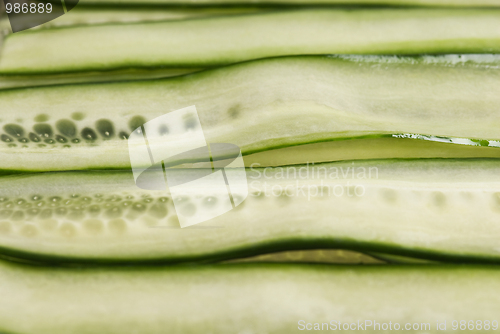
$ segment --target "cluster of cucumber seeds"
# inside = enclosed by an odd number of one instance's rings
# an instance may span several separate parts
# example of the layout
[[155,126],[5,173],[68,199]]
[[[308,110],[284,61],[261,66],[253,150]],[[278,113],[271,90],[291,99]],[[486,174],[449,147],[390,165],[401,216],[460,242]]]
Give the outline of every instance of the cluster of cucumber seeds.
[[130,133],[138,127],[144,124],[147,121],[141,116],[135,116],[130,119],[128,123],[129,129],[125,130],[124,129],[116,130],[112,121],[103,118],[96,121],[93,128],[87,126],[80,129],[76,122],[85,119],[85,114],[80,112],[75,112],[71,114],[71,119],[58,119],[53,126],[47,123],[51,118],[45,114],[38,114],[34,119],[35,123],[31,129],[27,129],[19,124],[10,123],[3,126],[3,132],[0,136],[0,140],[5,143],[9,147],[17,147],[19,146],[27,148],[29,143],[34,143],[41,147],[47,147],[59,144],[66,148],[82,143],[92,143],[98,140],[120,139],[124,140],[128,139]]
[[[166,196],[158,197],[152,196],[148,193],[134,194],[120,193],[118,194],[94,194],[90,196],[74,194],[63,197],[57,196],[44,197],[35,194],[25,198],[14,198],[0,197],[0,235],[7,235],[16,229],[24,237],[34,237],[43,232],[57,232],[64,237],[74,237],[80,228],[90,236],[102,235],[107,231],[114,235],[124,234],[130,225],[139,222],[145,227],[163,226],[166,221],[168,226],[178,226],[178,221],[171,198]],[[440,211],[445,209],[447,205],[447,196],[441,191],[431,191],[427,199],[431,207]],[[176,199],[176,203],[184,203],[179,212],[187,217],[193,214],[197,211],[196,205],[187,196]],[[389,205],[395,205],[399,202],[397,191],[389,188],[381,188],[379,192],[380,198]],[[206,208],[217,206],[218,199],[210,195],[201,201],[201,205]],[[493,210],[500,212],[500,193],[492,193],[493,199]],[[263,192],[250,194],[247,200],[251,198],[257,201],[262,201],[267,196]],[[273,199],[284,205],[288,205],[291,198],[283,194]],[[245,206],[244,202],[235,209],[240,210]],[[470,199],[471,194],[464,192],[464,196]],[[328,192],[324,192],[323,199],[328,197]]]
[[77,193],[66,197],[54,196],[44,198],[39,195],[33,195],[28,198],[20,198],[10,199],[6,197],[0,197],[0,234],[8,234],[16,228],[26,237],[33,237],[39,234],[40,230],[48,232],[57,231],[63,236],[68,237],[74,236],[79,226],[91,235],[103,234],[106,226],[108,231],[115,234],[126,233],[128,223],[142,222],[146,226],[155,226],[165,219],[177,220],[171,199],[165,196],[155,198],[147,194],[138,195],[122,194],[96,194],[92,196],[82,196]]

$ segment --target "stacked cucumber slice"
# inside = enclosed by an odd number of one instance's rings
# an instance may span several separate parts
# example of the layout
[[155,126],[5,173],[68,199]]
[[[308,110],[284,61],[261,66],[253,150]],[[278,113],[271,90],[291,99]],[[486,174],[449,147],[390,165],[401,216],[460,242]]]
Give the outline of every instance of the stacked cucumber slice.
[[[377,332],[378,327],[406,328],[405,332],[435,332],[438,324],[450,331],[472,325],[494,331],[498,326],[496,319],[498,312],[498,298],[488,289],[499,289],[498,270],[490,267],[430,266],[361,266],[357,267],[328,265],[274,264],[227,265],[198,267],[171,267],[49,268],[2,263],[0,267],[2,274],[1,294],[10,298],[9,307],[2,308],[0,319],[4,328],[15,328],[18,333],[166,333],[234,333],[242,330],[254,333],[289,333],[316,326],[326,328],[362,328],[367,332]],[[461,302],[463,298],[476,307],[466,307]],[[453,321],[453,317],[479,320],[472,322],[463,320]],[[24,315],[32,315],[28,321]]]
[[[0,240],[4,255],[32,260],[74,262],[181,262],[225,260],[275,251],[306,249],[339,248],[411,256],[433,260],[499,262],[496,233],[500,208],[500,167],[495,160],[416,160],[398,161],[372,160],[368,162],[336,162],[309,168],[310,179],[301,178],[298,173],[301,169],[305,175],[305,167],[301,165],[270,169],[252,168],[247,174],[251,193],[245,201],[234,210],[196,226],[205,228],[180,229],[171,196],[163,191],[151,191],[138,189],[128,171],[50,173],[6,176],[0,182],[1,217]],[[193,195],[184,207],[195,213],[208,207],[220,205],[222,198],[208,197],[199,202]]]
[[[311,329],[345,330],[342,324],[362,323],[365,332],[377,332],[368,322],[411,324],[410,332],[454,331],[464,320],[471,331],[498,328],[500,301],[491,292],[498,288],[500,253],[500,55],[500,1],[458,1],[254,1],[80,0],[80,4],[62,17],[32,30],[13,34],[8,31],[8,21],[0,20],[0,203],[0,332],[15,333],[284,333]],[[180,228],[178,214],[191,215],[220,206],[224,199],[200,191],[182,197],[183,207],[175,205],[170,191],[140,189],[134,181],[129,153],[129,136],[158,116],[195,105],[207,143],[231,143],[241,148],[247,176],[248,197],[230,212],[188,228]],[[180,178],[200,167],[196,156],[190,160],[170,160],[167,167]],[[216,167],[228,157],[213,153],[211,164]]]
[[[211,143],[225,142],[240,146],[244,155],[248,155],[247,165],[258,163],[262,166],[379,158],[468,157],[498,158],[500,152],[499,115],[500,58],[495,55],[465,55],[461,56],[389,57],[340,57],[326,56],[288,57],[253,61],[205,71],[195,74],[159,80],[56,86],[0,91],[3,112],[0,149],[1,169],[11,171],[39,171],[130,168],[127,139],[132,130],[154,118],[192,104],[196,106],[206,138]],[[303,150],[299,145],[314,144]]]

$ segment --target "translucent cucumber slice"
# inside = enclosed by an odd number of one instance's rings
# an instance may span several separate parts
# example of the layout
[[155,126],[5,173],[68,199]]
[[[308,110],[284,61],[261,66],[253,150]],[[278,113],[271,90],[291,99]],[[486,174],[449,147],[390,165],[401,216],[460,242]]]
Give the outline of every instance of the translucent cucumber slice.
[[[348,160],[390,159],[443,158],[500,158],[500,148],[491,146],[469,145],[461,145],[432,141],[418,140],[407,138],[381,137],[383,138],[358,138],[314,143],[269,150],[251,154],[244,157],[246,167],[255,166],[263,167],[272,166],[297,165],[295,164],[326,162]],[[193,164],[185,164],[184,167],[191,167]]]
[[[121,5],[117,7],[97,6],[78,6],[65,15],[32,29],[38,29],[57,28],[74,26],[97,25],[113,23],[131,23],[189,19],[212,16],[237,15],[267,11],[273,8],[241,7],[198,7],[192,8],[178,7],[156,8],[135,6],[131,7]],[[136,69],[131,68],[111,71],[92,71],[80,73],[67,73],[40,75],[0,75],[0,89],[65,84],[92,82],[103,82],[161,78],[175,76],[195,72],[202,69],[190,68],[148,68]],[[0,20],[0,35],[6,35],[11,32],[8,18],[5,14]]]
[[[361,323],[364,332],[375,333],[381,328],[406,328],[407,333],[416,328],[423,332],[434,332],[438,325],[451,331],[452,326],[460,326],[459,319],[474,319],[470,326],[493,329],[498,327],[499,299],[497,294],[491,292],[500,289],[498,267],[463,266],[359,266],[262,264],[256,265],[228,265],[193,267],[53,268],[30,266],[1,262],[0,270],[0,326],[5,333],[63,334],[68,333],[134,333],[154,334],[168,332],[174,334],[199,333],[241,333],[242,329],[249,333],[271,333],[284,334],[316,326],[345,326],[347,332]],[[26,314],[30,315],[29,321],[25,321]]]
[[[149,191],[136,187],[131,172],[73,172],[7,176],[0,178],[0,250],[4,255],[40,261],[65,262],[167,262],[218,261],[288,250],[321,249],[343,249],[371,253],[385,253],[433,260],[500,262],[497,233],[500,229],[500,164],[495,160],[381,160],[258,169],[247,169],[249,195],[238,207],[217,217],[187,228],[180,228],[178,216],[210,212],[223,205],[223,194],[209,195],[204,187],[178,196],[175,208],[169,191]],[[187,173],[191,171],[178,169],[176,173]]]
[[[298,145],[350,139],[344,144],[320,145],[314,150],[302,149],[281,152],[278,159],[284,164],[346,159],[433,157],[498,157],[500,107],[500,61],[497,55],[452,55],[435,57],[296,57],[261,60],[169,79],[119,83],[73,85],[0,91],[2,111],[0,119],[0,170],[36,171],[131,168],[127,138],[132,131],[146,122],[170,112],[193,105],[197,110],[205,138],[210,143],[228,143],[238,145],[245,155]],[[273,155],[264,155],[248,161],[274,165]],[[176,124],[189,132],[189,123]]]
[[251,15],[219,17],[170,22],[90,26],[51,30],[37,30],[8,36],[1,51],[0,74],[32,74],[77,71],[106,70],[135,67],[207,67],[269,57],[294,55],[343,54],[381,54],[492,53],[500,51],[500,15],[496,9],[367,9],[356,10],[312,9],[276,12]]
[[[81,6],[77,6],[66,14],[56,19],[31,29],[41,29],[91,25],[97,25],[113,23],[117,23],[121,24],[128,23],[149,22],[190,19],[213,16],[235,15],[259,12],[264,12],[267,8],[249,7],[193,7],[189,8],[183,7],[159,7],[141,6],[141,4],[134,4],[134,6],[125,6],[121,3],[120,6],[101,6],[102,2],[98,2],[95,6]],[[0,17],[0,31],[5,29],[10,31],[10,24],[6,14]]]

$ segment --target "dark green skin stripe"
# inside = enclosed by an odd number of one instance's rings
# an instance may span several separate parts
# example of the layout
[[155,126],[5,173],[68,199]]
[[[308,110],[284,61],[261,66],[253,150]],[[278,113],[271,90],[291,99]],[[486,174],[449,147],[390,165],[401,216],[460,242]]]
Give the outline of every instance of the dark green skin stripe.
[[[224,334],[237,333],[243,328],[249,332],[286,334],[298,331],[300,319],[307,323],[329,323],[334,320],[344,323],[357,323],[359,319],[396,324],[429,323],[433,333],[438,322],[447,322],[448,328],[465,314],[472,319],[495,319],[500,310],[500,300],[497,294],[490,292],[500,290],[499,268],[492,266],[373,266],[250,264],[203,266],[184,266],[67,268],[31,266],[0,262],[0,292],[4,298],[0,299],[0,327],[4,333],[35,333],[39,334],[130,333],[157,334],[168,332],[174,334],[220,333]],[[379,333],[369,327],[364,333]],[[26,314],[32,314],[29,320],[24,319]]]
[[330,240],[318,239],[314,240],[290,239],[275,242],[271,244],[253,244],[244,248],[235,248],[223,252],[211,253],[195,256],[180,256],[148,259],[126,259],[106,258],[105,254],[99,258],[76,257],[66,257],[62,255],[33,253],[20,250],[0,247],[0,257],[4,256],[11,261],[31,263],[37,265],[46,265],[69,266],[78,265],[93,266],[148,265],[166,264],[171,265],[212,264],[224,261],[251,257],[259,255],[285,251],[328,249],[344,249],[369,254],[374,254],[373,256],[382,260],[395,263],[427,263],[434,262],[464,264],[500,264],[500,258],[477,255],[470,255],[466,256],[434,252],[412,248],[407,249],[392,245],[372,243],[361,243],[354,240]]
[[141,80],[164,78],[183,75],[183,74],[196,72],[202,69],[190,68],[186,69],[178,68],[157,68],[137,69],[129,68],[129,69],[114,71],[63,73],[51,75],[18,75],[20,76],[4,75],[0,75],[0,89],[3,90],[26,87],[51,86],[70,84],[105,82]]

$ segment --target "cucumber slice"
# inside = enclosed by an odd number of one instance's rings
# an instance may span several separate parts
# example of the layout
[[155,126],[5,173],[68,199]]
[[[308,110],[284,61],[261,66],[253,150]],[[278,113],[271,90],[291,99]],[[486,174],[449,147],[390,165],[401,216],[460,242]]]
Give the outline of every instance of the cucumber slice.
[[388,159],[394,158],[401,159],[430,158],[500,158],[500,151],[497,147],[462,145],[405,138],[363,138],[340,140],[308,144],[264,151],[247,155],[243,158],[246,166],[259,166],[263,167],[272,166],[295,165],[297,164],[353,160]]
[[[113,7],[102,6],[102,3],[96,3],[100,6],[77,6],[69,12],[58,18],[33,28],[32,29],[58,28],[63,27],[89,25],[96,25],[114,23],[126,23],[149,22],[190,19],[194,18],[252,13],[265,11],[270,9],[254,7],[195,7],[188,8],[182,7],[178,8],[174,7],[145,7],[139,6],[127,7],[122,5]],[[0,15],[0,31],[4,29],[10,30],[10,24],[6,15],[2,18]]]
[[[242,204],[221,216],[188,228],[180,229],[176,212],[168,191],[144,191],[135,185],[131,172],[74,172],[8,176],[0,178],[0,250],[7,256],[50,262],[126,262],[163,261],[167,262],[216,261],[286,250],[317,249],[348,249],[364,252],[383,253],[436,260],[500,262],[497,233],[500,228],[500,166],[496,160],[444,160],[427,160],[348,162],[269,169],[249,169],[247,173],[250,194]],[[214,209],[222,202],[222,198],[214,195],[215,201],[201,189],[200,193],[184,195],[186,204],[179,209],[183,215]],[[178,174],[190,171],[176,169]]]
[[74,26],[79,25],[91,25],[115,23],[131,23],[146,22],[178,20],[182,20],[205,17],[253,13],[266,11],[266,8],[250,7],[212,7],[190,8],[182,7],[178,8],[172,7],[164,8],[152,7],[142,7],[136,6],[130,7],[126,7],[122,5],[114,7],[107,7],[99,5],[95,7],[85,6],[78,6],[63,16],[55,20],[48,22],[39,27],[45,28]]
[[[136,82],[48,87],[1,91],[2,114],[0,129],[0,170],[35,171],[120,168],[130,168],[127,139],[131,131],[145,122],[169,112],[193,105],[197,108],[205,136],[209,143],[231,143],[240,146],[244,155],[290,146],[345,139],[389,137],[387,141],[378,142],[380,157],[391,157],[389,150],[403,139],[390,137],[397,134],[418,134],[435,136],[410,136],[405,137],[444,141],[439,136],[451,138],[446,141],[479,146],[498,146],[500,115],[497,111],[500,104],[500,61],[497,55],[467,56],[453,56],[410,58],[384,57],[296,57],[262,60],[170,79]],[[348,150],[356,151],[356,159],[377,158],[371,151],[373,146],[361,140],[358,147],[339,145],[339,156],[349,159]],[[416,153],[394,153],[393,157],[414,157],[427,156],[416,146]],[[303,160],[294,156],[293,163],[313,162],[306,153]],[[498,151],[482,151],[478,155],[496,157]],[[456,156],[478,156],[465,150]],[[443,144],[439,143],[435,156],[439,156]],[[318,160],[326,159],[319,149]],[[328,159],[335,160],[335,150]]]
[[[45,29],[49,28],[88,25],[97,25],[107,23],[121,23],[150,22],[170,20],[190,19],[200,17],[242,14],[261,12],[271,9],[252,7],[233,7],[169,8],[132,7],[78,6],[67,14],[55,20],[50,21],[32,29]],[[68,73],[41,75],[0,75],[0,89],[78,83],[119,81],[145,79],[162,78],[191,73],[201,70],[194,68],[158,68],[150,69],[144,68],[142,69],[126,69],[110,71],[74,73]],[[9,21],[6,16],[0,19],[0,34],[8,35],[11,31]]]
[[498,10],[411,9],[344,10],[317,9],[212,18],[174,22],[77,27],[53,30],[36,30],[8,36],[2,50],[0,62],[0,74],[32,74],[76,71],[107,70],[134,67],[206,67],[268,57],[294,55],[335,53],[340,54],[410,54],[433,53],[469,53],[500,52],[500,16]]
[[[292,333],[308,323],[328,323],[338,321],[348,325],[369,320],[373,325],[364,330],[368,333],[379,333],[373,322],[384,328],[398,324],[401,330],[409,322],[410,328],[416,324],[422,332],[434,332],[438,323],[446,323],[447,332],[453,332],[451,327],[461,320],[475,325],[477,320],[481,320],[482,329],[486,322],[490,329],[497,327],[500,301],[497,294],[490,293],[500,288],[498,267],[462,266],[387,266],[281,265],[225,265],[202,267],[48,268],[1,262],[0,268],[0,327],[7,333],[67,334],[100,333],[134,333],[155,334],[168,332],[173,334],[200,333]],[[28,322],[25,315],[31,315]]]

